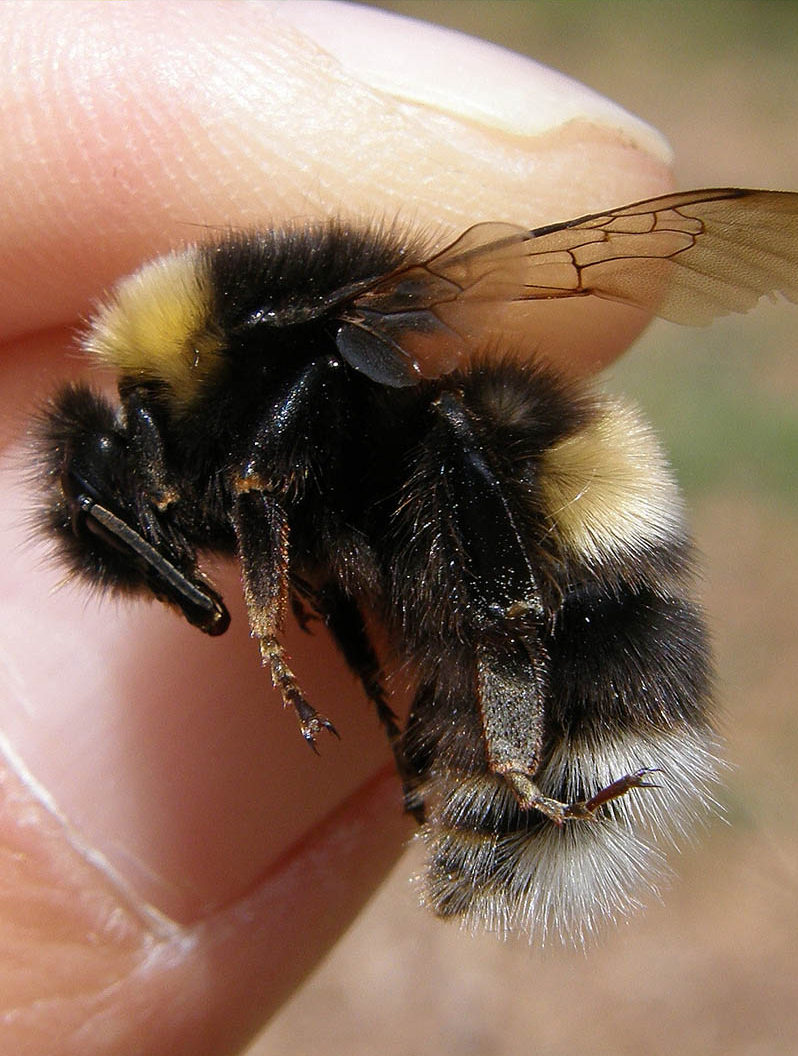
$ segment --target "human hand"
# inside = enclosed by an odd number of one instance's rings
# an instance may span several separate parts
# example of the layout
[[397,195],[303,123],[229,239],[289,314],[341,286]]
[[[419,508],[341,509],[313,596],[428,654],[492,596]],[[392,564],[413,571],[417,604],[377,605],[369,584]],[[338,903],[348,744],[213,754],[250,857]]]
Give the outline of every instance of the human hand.
[[[569,80],[487,45],[364,9],[327,5],[70,4],[5,7],[0,163],[7,192],[0,203],[0,300],[5,342],[3,442],[13,453],[4,466],[4,562],[0,615],[0,718],[4,732],[0,986],[5,1050],[32,1053],[223,1053],[236,1051],[329,948],[372,891],[409,834],[383,736],[354,681],[321,630],[309,637],[289,628],[286,643],[309,699],[334,720],[343,741],[321,740],[321,759],[310,753],[258,664],[233,567],[213,570],[235,621],[227,636],[209,641],[160,607],[87,598],[77,586],[53,593],[60,576],[26,540],[30,493],[19,489],[19,440],[38,401],[72,369],[75,325],[111,281],[171,246],[203,237],[207,228],[339,215],[403,220],[445,243],[474,221],[500,219],[532,226],[668,190],[668,167],[654,133]],[[574,313],[537,308],[534,341],[571,370],[589,370],[623,349],[637,321],[606,303],[580,332],[561,330]]]

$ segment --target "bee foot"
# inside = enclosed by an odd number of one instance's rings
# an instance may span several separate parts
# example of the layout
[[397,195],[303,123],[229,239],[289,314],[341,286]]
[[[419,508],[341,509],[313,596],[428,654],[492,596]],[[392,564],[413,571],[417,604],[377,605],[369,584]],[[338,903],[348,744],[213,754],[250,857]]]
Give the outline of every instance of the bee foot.
[[634,788],[655,788],[660,786],[646,779],[652,774],[662,772],[655,768],[643,768],[635,772],[623,776],[601,789],[589,799],[567,803],[545,796],[530,778],[523,774],[514,773],[505,775],[521,807],[526,810],[535,809],[559,826],[573,820],[594,820],[600,808],[611,801],[622,797]]
[[316,743],[316,737],[323,731],[327,731],[340,740],[340,735],[332,723],[323,716],[317,713],[307,702],[303,701],[304,707],[300,708],[296,703],[294,704],[300,720],[300,730],[303,737],[317,755],[318,749]]

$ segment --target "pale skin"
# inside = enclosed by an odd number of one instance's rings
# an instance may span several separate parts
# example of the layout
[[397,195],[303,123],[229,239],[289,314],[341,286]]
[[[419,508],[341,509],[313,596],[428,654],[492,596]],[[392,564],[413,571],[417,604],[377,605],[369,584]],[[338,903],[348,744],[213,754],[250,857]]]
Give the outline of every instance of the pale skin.
[[[309,6],[63,4],[41,9],[5,5],[2,72],[11,120],[0,121],[0,324],[3,328],[1,439],[11,454],[2,464],[4,554],[0,592],[0,720],[9,757],[0,770],[0,1049],[63,1053],[234,1053],[268,1019],[352,920],[411,835],[385,741],[355,682],[324,636],[287,628],[286,644],[306,693],[341,733],[341,742],[322,734],[317,758],[300,737],[293,715],[282,710],[248,634],[235,566],[215,564],[209,570],[234,614],[229,634],[212,642],[157,605],[102,602],[73,587],[53,592],[61,576],[27,541],[19,448],[30,410],[60,380],[85,368],[73,354],[75,328],[105,288],[149,257],[206,234],[207,227],[344,215],[394,219],[428,230],[440,244],[480,219],[538,224],[666,192],[671,186],[666,160],[627,116],[608,117],[580,88],[523,62],[509,72],[504,54],[446,35],[434,39],[435,64],[423,67],[430,30],[331,5],[317,7],[318,26],[307,25]],[[604,305],[580,332],[562,339],[558,317],[541,312],[532,346],[547,347],[563,368],[586,373],[622,350],[639,321]],[[392,57],[406,48],[405,74],[437,89],[409,99],[406,86],[374,81],[381,48]],[[569,114],[536,134],[524,125],[524,109],[544,87]],[[466,60],[480,70],[463,100],[440,74]],[[496,78],[512,78],[526,103],[517,112],[490,93],[492,63]]]

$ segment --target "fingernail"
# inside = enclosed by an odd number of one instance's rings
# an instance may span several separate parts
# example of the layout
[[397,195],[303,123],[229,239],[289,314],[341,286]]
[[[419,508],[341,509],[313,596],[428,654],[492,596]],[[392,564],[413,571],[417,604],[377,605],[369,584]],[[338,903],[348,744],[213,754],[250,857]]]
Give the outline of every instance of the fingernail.
[[310,4],[296,0],[282,0],[277,13],[336,59],[345,71],[378,91],[413,104],[431,107],[441,112],[517,136],[536,136],[564,126],[573,121],[588,122],[617,133],[632,145],[669,165],[673,155],[666,140],[656,130],[621,107],[578,82],[517,53],[455,31],[365,7],[322,0]]

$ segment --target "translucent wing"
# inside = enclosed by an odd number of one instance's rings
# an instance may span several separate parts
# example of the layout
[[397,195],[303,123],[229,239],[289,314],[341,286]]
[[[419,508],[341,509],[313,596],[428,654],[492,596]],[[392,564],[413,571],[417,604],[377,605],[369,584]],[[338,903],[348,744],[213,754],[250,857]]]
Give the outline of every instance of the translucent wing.
[[[502,223],[476,224],[445,249],[422,264],[402,268],[379,281],[349,304],[338,339],[340,351],[359,369],[388,385],[413,384],[425,371],[420,366],[430,342],[435,342],[434,363],[444,363],[441,374],[469,356],[469,334],[458,331],[451,308],[468,303],[493,303],[591,296],[628,304],[680,323],[704,325],[717,315],[750,309],[764,294],[779,294],[798,302],[798,193],[734,189],[714,189],[676,193],[533,230]],[[369,347],[380,368],[370,371]]]

